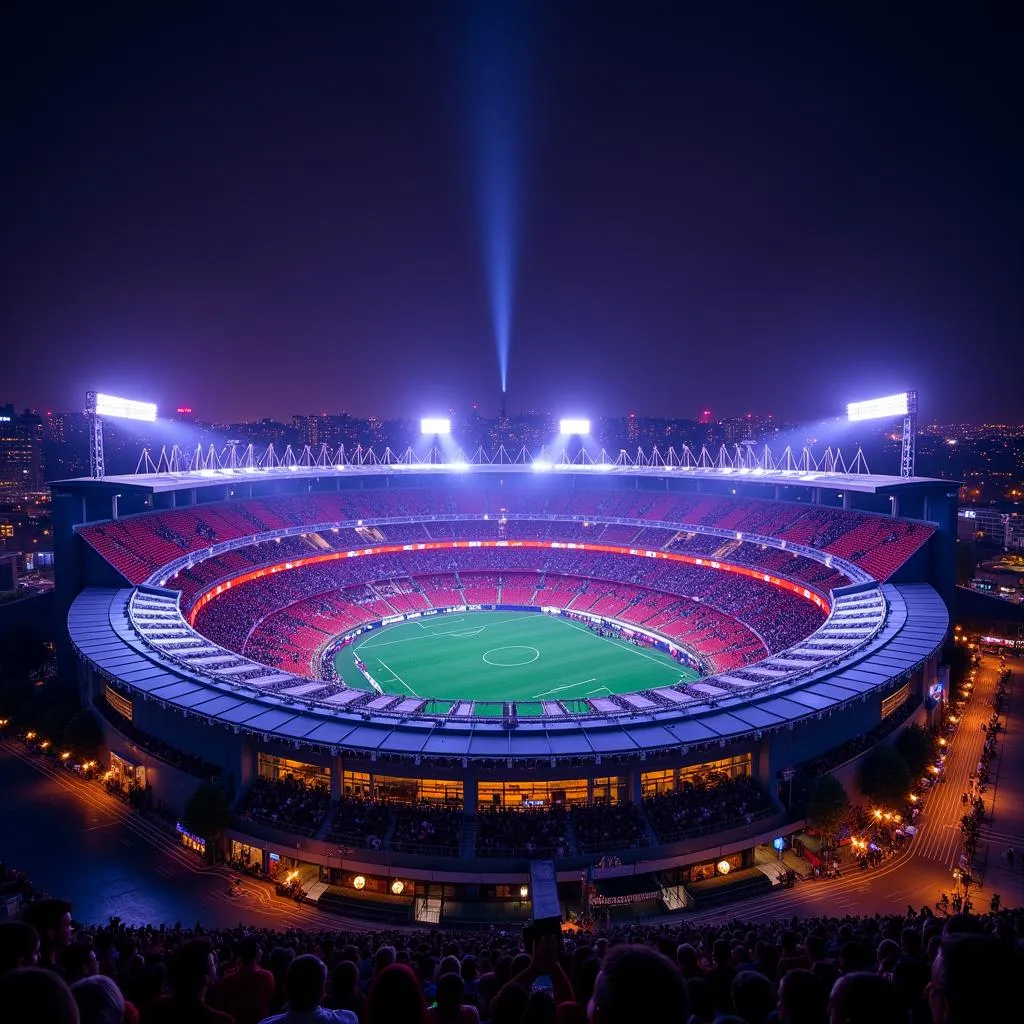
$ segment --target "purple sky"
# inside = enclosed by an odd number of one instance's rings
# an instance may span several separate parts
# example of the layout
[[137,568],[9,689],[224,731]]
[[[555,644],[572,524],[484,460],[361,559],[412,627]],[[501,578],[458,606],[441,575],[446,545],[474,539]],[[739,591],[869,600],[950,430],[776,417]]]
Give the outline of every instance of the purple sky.
[[[836,413],[847,401],[917,386],[927,419],[1024,419],[1019,384],[1007,367],[1021,361],[1024,253],[1021,27],[975,5],[875,18],[855,3],[845,15],[752,5],[747,15],[663,4],[580,4],[520,3],[512,74],[519,129],[504,137],[518,188],[508,407],[693,416],[704,406],[725,414],[755,410],[794,420]],[[211,16],[202,4],[191,14],[55,15],[44,4],[21,3],[0,32],[5,157],[0,165],[0,401],[53,409],[79,408],[89,387],[196,409],[202,418],[233,419],[314,411],[417,415],[474,400],[496,412],[499,381],[474,173],[483,112],[472,90],[491,57],[468,26],[469,3],[344,4],[345,18]],[[501,132],[498,114],[483,127]]]

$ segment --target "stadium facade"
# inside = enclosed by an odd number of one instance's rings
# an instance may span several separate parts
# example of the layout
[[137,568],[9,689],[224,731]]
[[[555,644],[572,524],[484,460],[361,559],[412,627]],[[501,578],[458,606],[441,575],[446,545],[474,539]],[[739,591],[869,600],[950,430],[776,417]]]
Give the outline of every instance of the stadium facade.
[[[569,837],[555,859],[559,881],[578,884],[581,870],[683,880],[751,866],[757,848],[793,825],[777,798],[798,767],[865,734],[913,703],[925,717],[941,698],[940,654],[947,639],[953,586],[958,490],[948,481],[851,473],[747,472],[710,467],[401,464],[203,470],[56,482],[53,490],[58,606],[69,627],[61,655],[104,722],[112,770],[150,789],[156,802],[177,813],[203,777],[218,776],[240,807],[257,779],[298,778],[324,788],[341,823],[348,804],[365,798],[453,808],[462,825],[444,854],[388,831],[367,846],[328,819],[304,833],[261,820],[240,821],[227,833],[228,853],[264,869],[315,869],[323,884],[419,899],[440,892],[452,900],[515,896],[529,878],[530,851],[480,857],[474,839],[480,814],[492,807],[574,808],[597,804],[634,804],[683,787],[702,773],[750,777],[764,788],[771,804],[720,832],[682,831],[670,842],[648,827],[644,842],[615,850]],[[365,689],[330,675],[330,654],[342,637],[391,620],[510,605],[569,615],[701,666],[699,681],[568,701],[432,700],[430,695],[388,693],[368,674]]]

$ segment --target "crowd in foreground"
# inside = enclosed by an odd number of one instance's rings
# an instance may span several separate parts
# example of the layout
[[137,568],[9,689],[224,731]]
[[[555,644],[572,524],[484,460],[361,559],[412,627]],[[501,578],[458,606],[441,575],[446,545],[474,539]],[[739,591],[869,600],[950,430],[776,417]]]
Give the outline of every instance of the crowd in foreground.
[[74,927],[68,902],[46,898],[27,904],[19,920],[0,922],[0,1017],[10,1024],[236,1024],[332,1022],[359,1024],[744,1024],[983,1024],[1013,1019],[1011,999],[1024,955],[1024,910],[978,916],[938,917],[926,910],[896,916],[793,919],[766,923],[636,925],[559,936],[490,930],[483,932],[327,932],[132,926],[115,919],[99,927]]

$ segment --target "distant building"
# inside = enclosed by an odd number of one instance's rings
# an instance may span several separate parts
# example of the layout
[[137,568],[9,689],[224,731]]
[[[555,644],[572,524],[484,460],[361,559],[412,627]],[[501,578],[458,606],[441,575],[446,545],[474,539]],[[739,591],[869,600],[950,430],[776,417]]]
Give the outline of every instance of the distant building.
[[18,584],[18,553],[6,553],[0,552],[0,594],[8,594],[17,590]]
[[16,414],[12,405],[0,406],[0,496],[20,497],[45,491],[45,481],[43,451],[43,420],[27,409],[23,414]]
[[962,540],[977,540],[996,545],[1008,550],[1024,550],[1024,517],[1017,513],[1010,513],[987,507],[960,507],[958,514],[958,538]]

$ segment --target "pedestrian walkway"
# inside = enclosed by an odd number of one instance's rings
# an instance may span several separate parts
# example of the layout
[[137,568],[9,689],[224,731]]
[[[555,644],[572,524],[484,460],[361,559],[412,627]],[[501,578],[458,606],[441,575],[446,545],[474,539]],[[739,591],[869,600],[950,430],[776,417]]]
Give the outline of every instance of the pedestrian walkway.
[[998,736],[996,757],[990,769],[990,783],[984,795],[987,813],[979,834],[986,853],[984,884],[975,903],[977,909],[988,909],[992,894],[999,893],[1003,907],[1024,905],[1024,668],[1012,657],[1007,664],[1011,674],[1003,718],[1004,730]]

